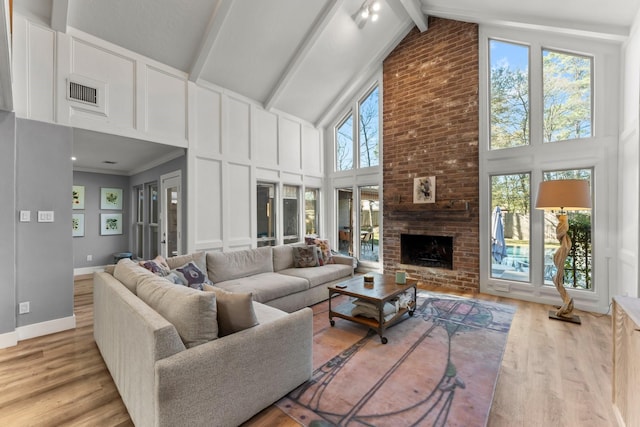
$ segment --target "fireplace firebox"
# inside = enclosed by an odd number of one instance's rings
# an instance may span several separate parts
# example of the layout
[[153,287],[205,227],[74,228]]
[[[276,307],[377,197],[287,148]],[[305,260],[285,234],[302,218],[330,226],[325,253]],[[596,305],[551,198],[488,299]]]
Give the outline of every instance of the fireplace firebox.
[[413,234],[401,234],[401,264],[448,269],[453,270],[453,237],[449,236],[417,235]]

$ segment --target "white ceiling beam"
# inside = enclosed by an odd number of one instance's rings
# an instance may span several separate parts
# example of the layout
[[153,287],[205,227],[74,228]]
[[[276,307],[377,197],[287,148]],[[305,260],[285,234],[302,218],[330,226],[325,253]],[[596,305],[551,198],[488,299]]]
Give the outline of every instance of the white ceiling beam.
[[420,0],[400,0],[400,2],[404,8],[407,13],[411,18],[420,31],[421,32],[425,32],[428,28],[428,19],[426,15],[422,12],[422,5]]
[[220,0],[213,12],[204,35],[202,39],[195,58],[191,66],[189,74],[189,80],[195,82],[199,79],[224,22],[231,9],[232,4],[232,0]]
[[10,14],[8,0],[2,0],[0,3],[0,86],[0,110],[13,111],[12,86],[11,64],[10,29]]
[[52,4],[51,17],[51,28],[56,31],[66,33],[67,29],[68,22],[69,0],[53,0]]
[[340,9],[342,1],[334,0],[330,0],[316,20],[308,33],[299,45],[295,53],[266,100],[264,106],[265,110],[271,110],[293,78],[312,48],[332,19]]
[[610,25],[599,23],[591,25],[564,20],[543,19],[527,16],[503,15],[472,10],[464,10],[449,8],[441,8],[423,7],[422,12],[426,15],[467,22],[490,25],[496,25],[517,28],[551,32],[568,35],[620,42],[625,42],[631,30],[628,26]]

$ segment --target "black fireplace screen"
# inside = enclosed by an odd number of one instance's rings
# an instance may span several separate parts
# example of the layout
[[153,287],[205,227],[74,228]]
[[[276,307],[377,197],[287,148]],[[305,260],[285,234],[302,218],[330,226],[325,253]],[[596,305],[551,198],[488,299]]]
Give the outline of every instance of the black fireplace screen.
[[437,236],[423,235],[401,234],[401,263],[404,264],[428,267],[453,269],[453,237],[449,236]]

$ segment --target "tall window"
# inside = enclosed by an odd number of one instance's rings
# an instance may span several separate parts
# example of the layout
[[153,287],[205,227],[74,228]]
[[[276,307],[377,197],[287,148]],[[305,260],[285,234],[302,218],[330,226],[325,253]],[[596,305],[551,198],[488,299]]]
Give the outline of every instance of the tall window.
[[[558,219],[554,213],[538,211],[531,213],[531,199],[540,180],[587,179],[594,189],[594,167],[602,160],[602,148],[608,141],[594,134],[594,56],[547,48],[532,35],[521,42],[487,39],[487,72],[488,142],[480,152],[482,165],[489,187],[489,200],[482,212],[489,230],[485,246],[488,253],[488,278],[509,281],[511,286],[490,280],[491,290],[509,289],[512,285],[521,292],[532,292],[534,299],[543,298],[546,293],[535,289],[553,285],[552,279],[556,271],[553,256],[559,245],[555,230]],[[569,235],[573,244],[565,265],[565,287],[575,290],[594,290],[592,259],[592,211],[569,212]],[[582,292],[580,298],[594,300],[593,292]],[[578,141],[581,147],[568,156],[572,146]],[[591,48],[582,44],[578,50],[587,51]],[[554,46],[570,44],[559,40]],[[600,85],[606,84],[599,76]]]
[[284,237],[284,243],[294,243],[300,241],[299,220],[300,215],[299,206],[299,194],[300,190],[298,186],[284,185],[283,188],[283,208],[282,213],[283,217]]
[[380,153],[379,140],[380,119],[379,108],[379,89],[376,85],[357,104],[357,132],[354,132],[354,109],[352,108],[335,129],[335,146],[336,160],[335,171],[341,171],[378,166]]
[[136,198],[135,209],[135,248],[136,256],[141,259],[144,259],[144,206],[145,202],[144,191],[144,187],[141,185],[134,188],[134,193]]
[[337,128],[336,133],[336,170],[341,171],[353,169],[353,115],[349,114]]
[[530,246],[530,175],[526,173],[518,174],[496,175],[491,177],[491,238],[490,242],[491,264],[490,277],[525,282],[529,282]]
[[276,229],[275,200],[276,186],[272,183],[257,183],[257,231],[258,247],[267,246],[274,246],[276,243]]
[[359,105],[359,132],[358,136],[359,140],[360,164],[360,168],[375,166],[379,165],[379,102],[378,95],[379,91],[377,85],[365,98]]
[[[565,288],[592,289],[591,273],[592,269],[592,248],[591,241],[592,231],[591,210],[582,211],[567,211],[569,227],[568,232],[572,245],[565,263],[564,284]],[[553,256],[560,245],[556,237],[556,228],[558,221],[555,213],[545,211],[544,216],[544,284],[554,286],[553,278],[557,270],[553,261]],[[544,172],[543,180],[578,179],[583,179],[591,182],[592,169],[576,169]]]
[[543,49],[542,53],[543,63],[543,81],[544,113],[543,134],[545,143],[565,140],[592,137],[592,103],[591,99],[592,85],[591,77],[592,71],[592,58]]
[[305,188],[305,234],[312,235],[319,234],[319,189],[315,188]]
[[150,257],[154,257],[160,254],[158,245],[159,241],[158,216],[159,212],[158,205],[158,184],[156,182],[148,184],[149,202],[149,237]]
[[337,189],[337,214],[338,236],[339,241],[338,250],[340,253],[349,255],[353,254],[353,190],[350,188],[343,188],[341,189]]
[[489,40],[490,73],[490,149],[508,148],[529,145],[530,110],[529,93],[529,48],[522,45],[493,40]]
[[364,186],[359,188],[360,207],[359,211],[360,243],[359,255],[361,260],[378,262],[379,258],[380,218],[379,186]]

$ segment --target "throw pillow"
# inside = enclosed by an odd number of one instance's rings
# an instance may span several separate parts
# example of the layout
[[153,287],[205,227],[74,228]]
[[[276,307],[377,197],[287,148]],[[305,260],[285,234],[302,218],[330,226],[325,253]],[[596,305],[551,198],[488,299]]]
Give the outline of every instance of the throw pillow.
[[203,283],[210,283],[205,273],[199,269],[195,262],[192,261],[172,271],[171,270],[171,275],[175,275],[180,280],[180,284],[199,290],[203,290]]
[[201,251],[202,252],[196,252],[184,255],[180,255],[167,258],[166,261],[170,269],[174,270],[179,267],[183,266],[189,262],[193,261],[196,265],[201,271],[206,272],[207,268],[206,261],[206,256],[205,252]]
[[315,245],[320,248],[322,255],[322,261],[320,265],[322,265],[334,263],[330,247],[329,240],[327,239],[322,239],[310,237],[306,237],[304,242],[308,245]]
[[294,267],[301,268],[314,267],[318,265],[318,255],[316,246],[293,246],[293,253]]
[[165,259],[160,255],[152,260],[142,261],[139,262],[139,265],[145,268],[155,274],[159,276],[164,277],[168,275],[171,270]]
[[205,284],[204,287],[205,293],[215,293],[217,308],[218,333],[220,337],[232,334],[257,325],[259,324],[254,309],[252,295],[251,293],[234,293],[226,291],[221,288]]
[[208,292],[202,292],[182,286],[173,286],[161,278],[150,276],[142,281],[137,288],[139,298],[156,311],[169,322],[173,324],[181,338],[187,348],[196,346],[218,338],[218,331],[216,294]]

